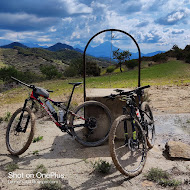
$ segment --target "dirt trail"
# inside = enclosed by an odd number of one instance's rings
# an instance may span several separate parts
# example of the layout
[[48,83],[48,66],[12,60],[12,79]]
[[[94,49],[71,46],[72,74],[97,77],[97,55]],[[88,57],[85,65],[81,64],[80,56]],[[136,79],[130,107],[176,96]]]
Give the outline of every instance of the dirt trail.
[[[115,190],[116,189],[143,190],[147,189],[151,190],[164,189],[162,187],[151,182],[146,181],[144,174],[152,167],[158,167],[169,172],[175,179],[179,179],[183,181],[186,179],[190,181],[190,161],[176,160],[172,161],[168,160],[163,156],[162,151],[164,147],[164,143],[169,139],[180,140],[190,144],[189,134],[179,136],[179,134],[162,133],[161,126],[168,127],[163,125],[167,119],[165,114],[182,113],[190,113],[190,86],[171,86],[173,87],[166,86],[162,87],[153,87],[149,90],[151,103],[150,103],[153,108],[157,124],[156,129],[157,130],[156,143],[153,149],[149,150],[146,164],[142,174],[131,179],[125,177],[117,171],[113,164],[110,172],[107,176],[93,171],[92,162],[101,159],[106,160],[112,163],[109,153],[108,145],[107,143],[101,146],[92,148],[85,147],[79,144],[68,135],[60,131],[52,122],[42,119],[37,120],[35,137],[39,136],[43,136],[43,140],[36,143],[32,143],[28,150],[22,155],[18,157],[11,156],[6,150],[5,141],[5,133],[6,123],[0,124],[0,132],[1,136],[0,141],[0,189],[18,190],[31,189],[31,190],[39,188],[39,183],[40,179],[35,179],[35,181],[30,181],[26,178],[26,174],[30,174],[33,172],[37,165],[42,164],[48,169],[48,173],[55,172],[58,174],[63,174],[64,178],[59,180],[63,187],[63,189],[89,190],[102,189],[102,190],[107,189]],[[19,168],[14,172],[18,174],[23,173],[24,177],[23,179],[12,179],[13,184],[8,184],[8,175],[5,170],[5,166],[12,162],[18,163]],[[190,185],[183,185],[178,188],[186,190],[190,189]],[[20,105],[9,106],[10,110],[14,110],[20,106]],[[39,155],[32,155],[35,150],[39,150]],[[169,190],[173,188],[164,188]],[[22,184],[15,184],[20,182]]]

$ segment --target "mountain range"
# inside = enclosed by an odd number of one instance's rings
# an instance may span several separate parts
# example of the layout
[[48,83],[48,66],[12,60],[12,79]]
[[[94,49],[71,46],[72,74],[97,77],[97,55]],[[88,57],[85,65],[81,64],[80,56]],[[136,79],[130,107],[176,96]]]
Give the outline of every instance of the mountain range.
[[[60,43],[56,43],[55,45],[48,47],[40,46],[37,44],[28,43],[24,44],[18,42],[14,42],[7,45],[1,46],[0,47],[1,48],[13,48],[16,46],[24,48],[34,48],[34,47],[38,48],[42,48],[54,52],[67,49],[68,50],[74,50],[78,52],[83,53],[84,49],[84,47],[79,46],[81,45],[76,45],[73,47],[69,45]],[[87,54],[95,57],[99,57],[104,58],[106,59],[111,57],[112,56],[110,52],[118,49],[120,48],[116,47],[113,45],[108,41],[107,41],[95,47],[93,47],[89,45],[86,52]],[[162,53],[165,51],[155,51],[157,52],[146,53],[148,54],[141,53],[141,57],[150,57],[160,53]],[[136,59],[139,57],[138,52],[135,53],[131,52],[131,59]]]

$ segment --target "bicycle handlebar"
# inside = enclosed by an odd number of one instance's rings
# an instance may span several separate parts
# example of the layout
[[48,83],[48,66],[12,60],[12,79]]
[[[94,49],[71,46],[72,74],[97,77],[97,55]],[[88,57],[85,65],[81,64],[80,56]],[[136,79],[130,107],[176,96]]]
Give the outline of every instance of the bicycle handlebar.
[[116,94],[110,94],[109,96],[105,96],[104,98],[113,99],[111,100],[115,99],[116,96],[125,95],[131,95],[135,93],[135,94],[139,94],[143,91],[142,90],[150,87],[150,85],[145,85],[147,86],[137,87],[136,89],[129,91],[124,92],[124,91],[121,90],[121,91],[118,89],[115,90],[115,91],[120,93]]
[[11,76],[11,79],[15,80],[15,81],[28,87],[28,88],[35,89],[35,86],[34,85],[30,85],[23,82]]
[[130,91],[124,92],[122,92],[118,95],[129,95],[133,93],[138,94],[142,92],[142,90],[150,87],[150,85],[145,85],[147,86],[138,87],[135,89]]
[[[11,79],[15,80],[16,82],[26,86],[29,88],[30,88],[34,90],[37,88],[39,88],[34,85],[30,85],[23,82],[11,76]],[[46,90],[46,91],[50,92],[54,92],[51,90]]]

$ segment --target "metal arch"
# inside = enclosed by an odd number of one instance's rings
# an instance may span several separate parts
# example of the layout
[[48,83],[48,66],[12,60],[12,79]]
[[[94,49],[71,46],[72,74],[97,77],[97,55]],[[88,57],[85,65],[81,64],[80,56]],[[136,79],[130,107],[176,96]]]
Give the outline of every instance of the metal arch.
[[123,33],[130,37],[134,42],[136,44],[138,51],[139,55],[138,64],[138,87],[140,87],[140,74],[141,66],[140,68],[141,64],[141,53],[140,48],[138,44],[134,38],[133,36],[132,36],[128,33],[122,30],[118,29],[105,29],[107,30],[103,30],[95,34],[88,42],[85,47],[83,54],[83,81],[84,85],[83,83],[84,87],[84,101],[86,101],[86,51],[91,41],[97,36],[102,33],[110,31],[114,31]]

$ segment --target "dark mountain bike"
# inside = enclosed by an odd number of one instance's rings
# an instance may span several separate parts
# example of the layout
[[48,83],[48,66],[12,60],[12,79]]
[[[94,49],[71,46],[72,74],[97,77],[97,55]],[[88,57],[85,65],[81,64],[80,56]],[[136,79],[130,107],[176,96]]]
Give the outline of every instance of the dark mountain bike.
[[[145,88],[149,88],[151,86],[147,85],[148,86],[139,87],[134,90],[125,92],[125,91],[118,89],[114,90],[119,94],[112,94],[104,98],[106,98],[114,100],[117,96],[121,96],[120,100],[126,102],[126,104],[123,108],[123,115],[120,116],[113,122],[109,137],[109,144],[111,156],[114,163],[117,169],[124,175],[132,177],[138,175],[142,170],[145,164],[147,155],[147,144],[150,149],[154,146],[155,136],[155,129],[152,111],[151,110],[147,102],[141,103],[142,96]],[[138,99],[138,103],[136,103],[136,98]]]
[[[70,111],[69,109],[75,87],[81,84],[81,82],[72,83],[68,83],[74,86],[73,87],[67,106],[65,106],[65,102],[56,102],[49,98],[49,92],[54,92],[36,86],[27,84],[13,77],[10,77],[17,82],[26,86],[32,90],[30,97],[25,100],[24,106],[15,111],[12,116],[8,124],[6,134],[6,142],[7,148],[10,153],[14,155],[19,155],[25,152],[31,143],[34,135],[35,127],[35,116],[33,112],[34,106],[35,104],[39,104],[48,114],[52,120],[56,125],[62,132],[66,132],[79,142],[81,144],[87,146],[96,146],[100,145],[106,141],[111,127],[111,114],[109,110],[106,106],[99,102],[95,101],[87,101],[77,107],[74,111]],[[68,115],[71,115],[69,120]]]

